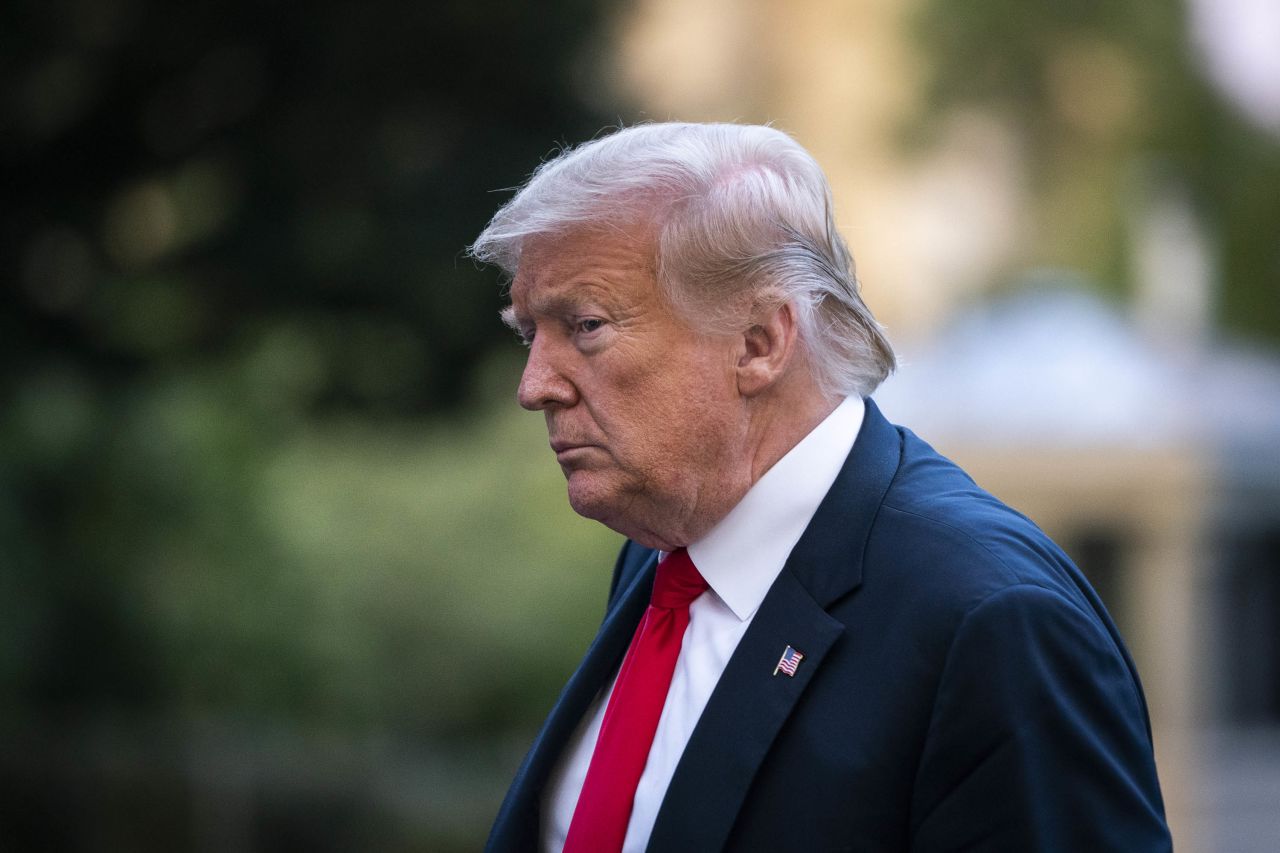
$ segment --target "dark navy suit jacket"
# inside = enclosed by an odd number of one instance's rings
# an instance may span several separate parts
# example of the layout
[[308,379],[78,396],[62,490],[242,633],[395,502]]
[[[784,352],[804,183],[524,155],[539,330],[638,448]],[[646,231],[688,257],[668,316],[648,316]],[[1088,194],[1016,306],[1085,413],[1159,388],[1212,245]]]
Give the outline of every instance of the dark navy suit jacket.
[[[675,772],[651,835],[650,851],[682,851],[1157,851],[1171,848],[1155,769],[1147,711],[1135,667],[1112,621],[1079,570],[1034,524],[977,487],[967,475],[907,430],[893,427],[869,400],[863,427],[842,470],[760,607],[711,696]],[[647,603],[657,554],[629,542],[619,558],[603,627],[556,704],[511,787],[488,840],[490,851],[530,851],[538,848],[540,802],[550,772],[588,706],[616,669]],[[788,644],[805,655],[793,677],[772,673]]]

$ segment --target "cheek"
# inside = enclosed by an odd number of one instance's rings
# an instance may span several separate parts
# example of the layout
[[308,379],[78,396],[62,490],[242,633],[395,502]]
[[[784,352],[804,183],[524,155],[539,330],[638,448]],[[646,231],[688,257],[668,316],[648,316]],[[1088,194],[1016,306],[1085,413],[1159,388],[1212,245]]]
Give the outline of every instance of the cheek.
[[716,354],[681,350],[678,346],[646,353],[644,357],[613,365],[618,369],[596,376],[600,380],[592,407],[598,426],[609,436],[618,462],[648,469],[679,467],[683,461],[695,461],[713,453],[713,439],[726,434],[726,422],[733,405],[732,372]]
[[686,376],[684,381],[672,384],[666,391],[663,419],[666,434],[660,443],[674,452],[678,446],[680,453],[688,454],[692,459],[715,455],[717,444],[729,434],[733,401],[719,376],[703,374]]

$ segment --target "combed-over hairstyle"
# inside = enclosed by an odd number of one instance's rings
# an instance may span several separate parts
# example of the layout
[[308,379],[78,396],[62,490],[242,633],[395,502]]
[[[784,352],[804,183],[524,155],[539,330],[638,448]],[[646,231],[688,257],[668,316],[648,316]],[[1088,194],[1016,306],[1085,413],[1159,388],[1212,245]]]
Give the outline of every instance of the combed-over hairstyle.
[[657,237],[655,267],[659,284],[675,308],[691,323],[722,329],[741,318],[743,304],[759,307],[790,302],[796,307],[800,339],[821,389],[835,395],[869,395],[896,366],[890,343],[862,300],[849,249],[835,228],[830,191],[822,169],[802,147],[785,133],[762,125],[655,123],[627,128],[560,153],[541,165],[517,195],[501,208],[469,250],[476,259],[495,264],[514,278],[526,239],[583,226],[607,228],[652,228]]

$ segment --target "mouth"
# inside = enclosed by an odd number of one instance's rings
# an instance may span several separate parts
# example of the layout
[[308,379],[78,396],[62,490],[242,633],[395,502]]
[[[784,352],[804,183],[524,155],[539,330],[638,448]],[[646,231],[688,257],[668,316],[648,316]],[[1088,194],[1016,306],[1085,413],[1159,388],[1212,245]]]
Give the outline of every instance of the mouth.
[[595,448],[596,445],[560,440],[551,440],[550,446],[557,458],[562,464],[568,462],[585,451]]

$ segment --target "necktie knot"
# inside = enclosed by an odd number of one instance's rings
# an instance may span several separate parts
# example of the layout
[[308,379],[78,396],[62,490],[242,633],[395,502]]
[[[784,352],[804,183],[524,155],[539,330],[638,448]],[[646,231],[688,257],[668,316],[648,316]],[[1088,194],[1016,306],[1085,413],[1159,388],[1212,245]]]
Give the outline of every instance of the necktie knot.
[[651,606],[670,609],[684,609],[709,586],[698,571],[689,557],[685,548],[680,548],[671,553],[657,565],[655,580],[651,598]]
[[708,587],[683,547],[669,554],[657,567],[650,605],[640,622],[622,664],[600,726],[596,744],[565,841],[564,853],[618,853],[624,845],[638,783],[643,773],[665,703],[690,617],[688,605]]

